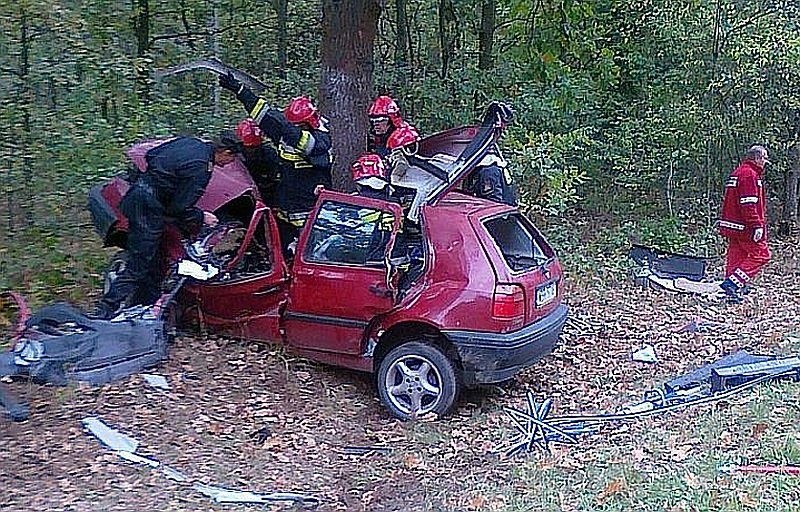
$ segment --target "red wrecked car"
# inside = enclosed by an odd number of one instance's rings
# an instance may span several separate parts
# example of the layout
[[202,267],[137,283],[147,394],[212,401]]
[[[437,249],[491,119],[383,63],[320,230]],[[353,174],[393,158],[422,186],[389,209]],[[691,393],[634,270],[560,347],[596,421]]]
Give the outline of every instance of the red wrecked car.
[[[214,331],[234,336],[283,344],[298,354],[325,363],[373,373],[379,398],[392,415],[405,420],[429,413],[445,414],[453,407],[462,387],[505,381],[552,351],[568,315],[562,300],[562,270],[556,254],[537,228],[518,209],[459,193],[456,186],[496,144],[505,122],[503,111],[491,107],[482,125],[451,129],[422,139],[414,156],[393,162],[392,184],[411,193],[405,205],[324,190],[297,242],[294,261],[284,260],[274,215],[260,200],[254,183],[239,161],[217,169],[198,207],[214,211],[226,224],[226,234],[212,251],[222,270],[213,281],[192,283],[179,298],[185,311]],[[116,207],[129,184],[123,176],[92,190],[89,204],[97,228],[107,245],[124,248],[126,222]],[[181,252],[174,238],[167,259]],[[141,155],[151,146],[135,146],[132,156]],[[113,265],[124,264],[124,258],[117,258]],[[144,162],[133,160],[141,171]]]

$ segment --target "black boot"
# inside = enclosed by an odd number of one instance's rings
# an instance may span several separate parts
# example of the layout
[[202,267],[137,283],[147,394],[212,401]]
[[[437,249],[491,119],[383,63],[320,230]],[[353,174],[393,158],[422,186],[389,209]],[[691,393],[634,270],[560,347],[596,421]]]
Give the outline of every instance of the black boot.
[[720,287],[724,293],[724,299],[726,303],[731,304],[737,304],[742,303],[743,299],[740,293],[740,289],[730,278],[726,278],[720,285]]

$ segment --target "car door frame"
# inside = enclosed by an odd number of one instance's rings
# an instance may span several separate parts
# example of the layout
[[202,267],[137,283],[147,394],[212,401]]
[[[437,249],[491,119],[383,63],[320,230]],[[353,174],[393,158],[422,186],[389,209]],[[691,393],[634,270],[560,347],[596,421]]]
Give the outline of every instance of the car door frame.
[[280,311],[286,299],[289,277],[281,247],[277,223],[274,216],[268,207],[258,204],[251,218],[245,237],[237,254],[225,270],[232,268],[243,256],[254,237],[259,224],[263,221],[265,233],[268,237],[268,248],[270,256],[270,270],[264,273],[248,276],[233,280],[217,280],[200,285],[197,297],[201,322],[213,326],[215,330],[240,337],[277,343],[283,341],[280,323]]
[[[292,269],[286,309],[283,316],[287,345],[316,359],[354,368],[360,368],[358,360],[363,353],[366,332],[369,325],[375,317],[392,309],[395,304],[395,295],[389,280],[390,271],[388,258],[402,225],[403,213],[399,204],[375,199],[323,190],[298,240],[296,257]],[[330,262],[308,261],[305,252],[318,218],[326,204],[331,202],[382,211],[393,214],[392,231],[384,251],[384,259],[380,267]],[[338,299],[352,299],[351,304],[342,304]]]

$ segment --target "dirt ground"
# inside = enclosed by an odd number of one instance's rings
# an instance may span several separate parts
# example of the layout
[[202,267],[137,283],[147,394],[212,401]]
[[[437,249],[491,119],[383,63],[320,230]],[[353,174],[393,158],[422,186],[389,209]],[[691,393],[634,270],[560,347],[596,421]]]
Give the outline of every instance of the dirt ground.
[[[386,415],[376,398],[370,376],[323,366],[293,357],[280,348],[211,337],[177,337],[167,362],[153,372],[166,376],[172,389],[164,392],[148,386],[139,375],[101,388],[82,386],[62,388],[41,387],[18,381],[7,386],[32,406],[30,420],[20,423],[0,422],[0,509],[18,511],[174,511],[262,509],[240,505],[217,505],[185,484],[170,481],[161,472],[121,460],[84,431],[80,419],[93,415],[141,442],[139,453],[153,457],[204,483],[260,492],[292,491],[309,494],[321,499],[320,511],[514,510],[511,496],[476,501],[475,488],[510,487],[508,482],[518,477],[516,461],[503,459],[494,453],[508,438],[511,426],[501,407],[522,404],[527,389],[553,399],[556,413],[611,411],[642,396],[643,390],[742,347],[769,354],[787,350],[786,336],[796,333],[800,304],[798,252],[791,244],[774,244],[775,261],[756,282],[756,288],[742,305],[726,306],[715,301],[643,290],[628,283],[602,285],[589,275],[568,275],[568,299],[572,315],[557,351],[504,387],[491,387],[465,393],[455,414],[435,422],[400,423]],[[581,446],[560,450],[557,460],[579,468],[584,453],[611,442],[600,435],[584,438]],[[660,361],[655,365],[630,361],[631,352],[645,343],[653,344]],[[704,332],[682,332],[680,328],[695,317],[725,324]],[[391,447],[390,453],[344,454],[343,447],[372,445]],[[554,464],[553,460],[530,454],[538,468]],[[292,505],[264,506],[268,510],[294,510]],[[679,428],[675,422],[660,424],[658,428]]]

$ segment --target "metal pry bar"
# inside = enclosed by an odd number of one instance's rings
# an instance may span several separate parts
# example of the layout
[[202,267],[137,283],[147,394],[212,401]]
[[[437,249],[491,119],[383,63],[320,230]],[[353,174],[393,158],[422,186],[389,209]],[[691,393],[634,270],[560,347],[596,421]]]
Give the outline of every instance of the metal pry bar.
[[227,65],[215,58],[201,59],[170,67],[155,69],[152,74],[154,80],[160,80],[166,77],[184,73],[201,69],[209,70],[219,75],[226,75],[230,73],[238,80],[251,89],[254,93],[259,94],[266,89],[266,85],[258,79],[247,73]]

